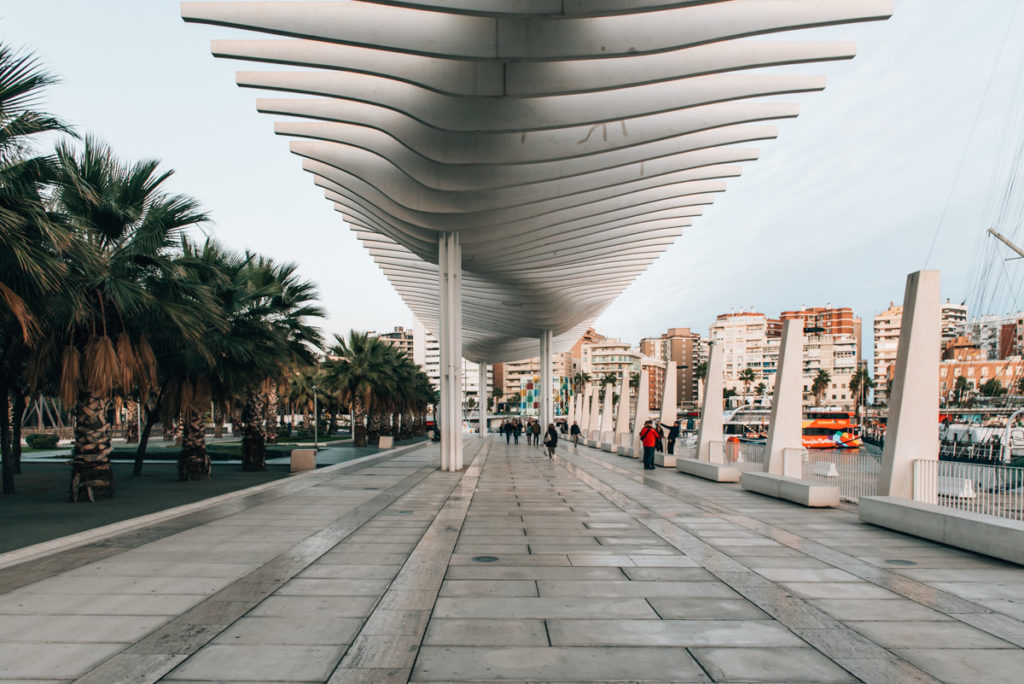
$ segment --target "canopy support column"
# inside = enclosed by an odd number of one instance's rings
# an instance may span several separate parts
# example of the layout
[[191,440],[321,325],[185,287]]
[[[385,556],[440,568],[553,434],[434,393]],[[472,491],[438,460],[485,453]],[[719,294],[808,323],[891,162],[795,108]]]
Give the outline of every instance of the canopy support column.
[[487,364],[484,362],[479,362],[479,369],[478,384],[479,422],[478,433],[481,438],[486,438],[488,431],[488,404],[489,396],[487,390]]
[[461,248],[458,232],[440,234],[438,245],[438,258],[440,283],[440,318],[439,335],[441,398],[439,422],[441,429],[441,469],[448,471],[456,471],[462,469],[462,432],[461,427],[463,390],[462,367],[462,261]]
[[553,373],[552,362],[552,330],[543,330],[540,337],[540,359],[541,381],[540,419],[542,430],[546,430],[548,425],[553,423],[554,416],[552,395],[553,389],[552,377]]

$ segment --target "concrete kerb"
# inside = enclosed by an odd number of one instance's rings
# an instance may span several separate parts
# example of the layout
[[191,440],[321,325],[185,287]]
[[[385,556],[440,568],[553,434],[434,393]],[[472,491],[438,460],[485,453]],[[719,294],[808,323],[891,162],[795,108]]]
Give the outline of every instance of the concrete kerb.
[[89,530],[32,545],[0,554],[0,569],[43,557],[114,536],[118,534],[179,517],[206,509],[229,500],[250,496],[300,479],[319,478],[330,473],[379,460],[389,459],[409,449],[424,446],[423,441],[379,453],[371,454],[345,462],[314,470],[295,473],[280,479],[150,514],[113,523]]

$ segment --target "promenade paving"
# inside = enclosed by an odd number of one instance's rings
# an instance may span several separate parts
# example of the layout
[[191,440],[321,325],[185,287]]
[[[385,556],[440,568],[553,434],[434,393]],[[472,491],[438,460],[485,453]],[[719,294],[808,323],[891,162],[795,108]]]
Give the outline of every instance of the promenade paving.
[[0,570],[0,682],[472,682],[499,681],[563,682],[622,681],[696,682],[1020,682],[1024,666],[1024,568],[859,523],[854,509],[811,510],[665,470],[645,472],[637,461],[582,447],[561,447],[552,461],[536,447],[470,438],[464,473],[440,472],[437,446],[428,444],[325,468],[188,516]]

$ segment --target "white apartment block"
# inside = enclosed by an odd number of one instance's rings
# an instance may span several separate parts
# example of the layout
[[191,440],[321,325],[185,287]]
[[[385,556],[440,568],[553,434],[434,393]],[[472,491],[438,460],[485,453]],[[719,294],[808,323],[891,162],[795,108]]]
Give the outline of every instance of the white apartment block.
[[718,315],[710,330],[709,337],[712,344],[721,345],[723,352],[723,371],[724,389],[733,389],[739,394],[743,392],[744,384],[739,378],[739,374],[746,368],[752,368],[757,376],[754,385],[764,379],[764,356],[767,344],[768,323],[764,314],[752,312],[741,312]]
[[[948,298],[941,308],[941,345],[960,335],[968,334],[974,342],[979,344],[989,359],[998,358],[1001,328],[1004,324],[1013,323],[1024,313],[1007,316],[984,316],[971,323],[967,324],[967,307],[963,304],[952,304]],[[874,366],[873,377],[875,385],[874,392],[875,403],[888,404],[888,381],[896,360],[902,321],[903,306],[890,302],[889,308],[874,317]]]

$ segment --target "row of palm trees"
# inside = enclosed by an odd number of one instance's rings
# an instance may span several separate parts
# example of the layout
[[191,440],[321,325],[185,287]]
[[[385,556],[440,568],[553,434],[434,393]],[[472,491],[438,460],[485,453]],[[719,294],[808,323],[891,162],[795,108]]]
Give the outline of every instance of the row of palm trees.
[[[42,91],[56,80],[31,56],[0,44],[0,443],[3,493],[13,493],[19,465],[21,419],[27,398],[36,392],[57,397],[76,416],[70,498],[112,496],[110,405],[115,399],[143,413],[135,472],[140,474],[149,434],[157,423],[180,426],[182,446],[177,471],[183,481],[209,478],[210,462],[204,438],[208,408],[218,428],[231,415],[242,425],[242,458],[245,469],[264,469],[267,441],[276,435],[278,403],[298,377],[319,378],[328,398],[351,407],[358,443],[366,441],[361,417],[370,411],[370,430],[379,434],[397,424],[412,429],[414,411],[422,416],[433,397],[428,381],[409,361],[383,350],[385,343],[357,333],[335,341],[327,361],[320,366],[321,333],[310,321],[323,315],[314,284],[301,278],[296,267],[254,253],[230,251],[211,239],[194,240],[191,234],[206,227],[209,218],[195,199],[166,189],[171,174],[156,161],[122,162],[96,137],[78,138],[62,120],[35,109]],[[51,152],[38,154],[36,139],[56,133],[65,137]],[[384,421],[384,410],[410,418]]]

